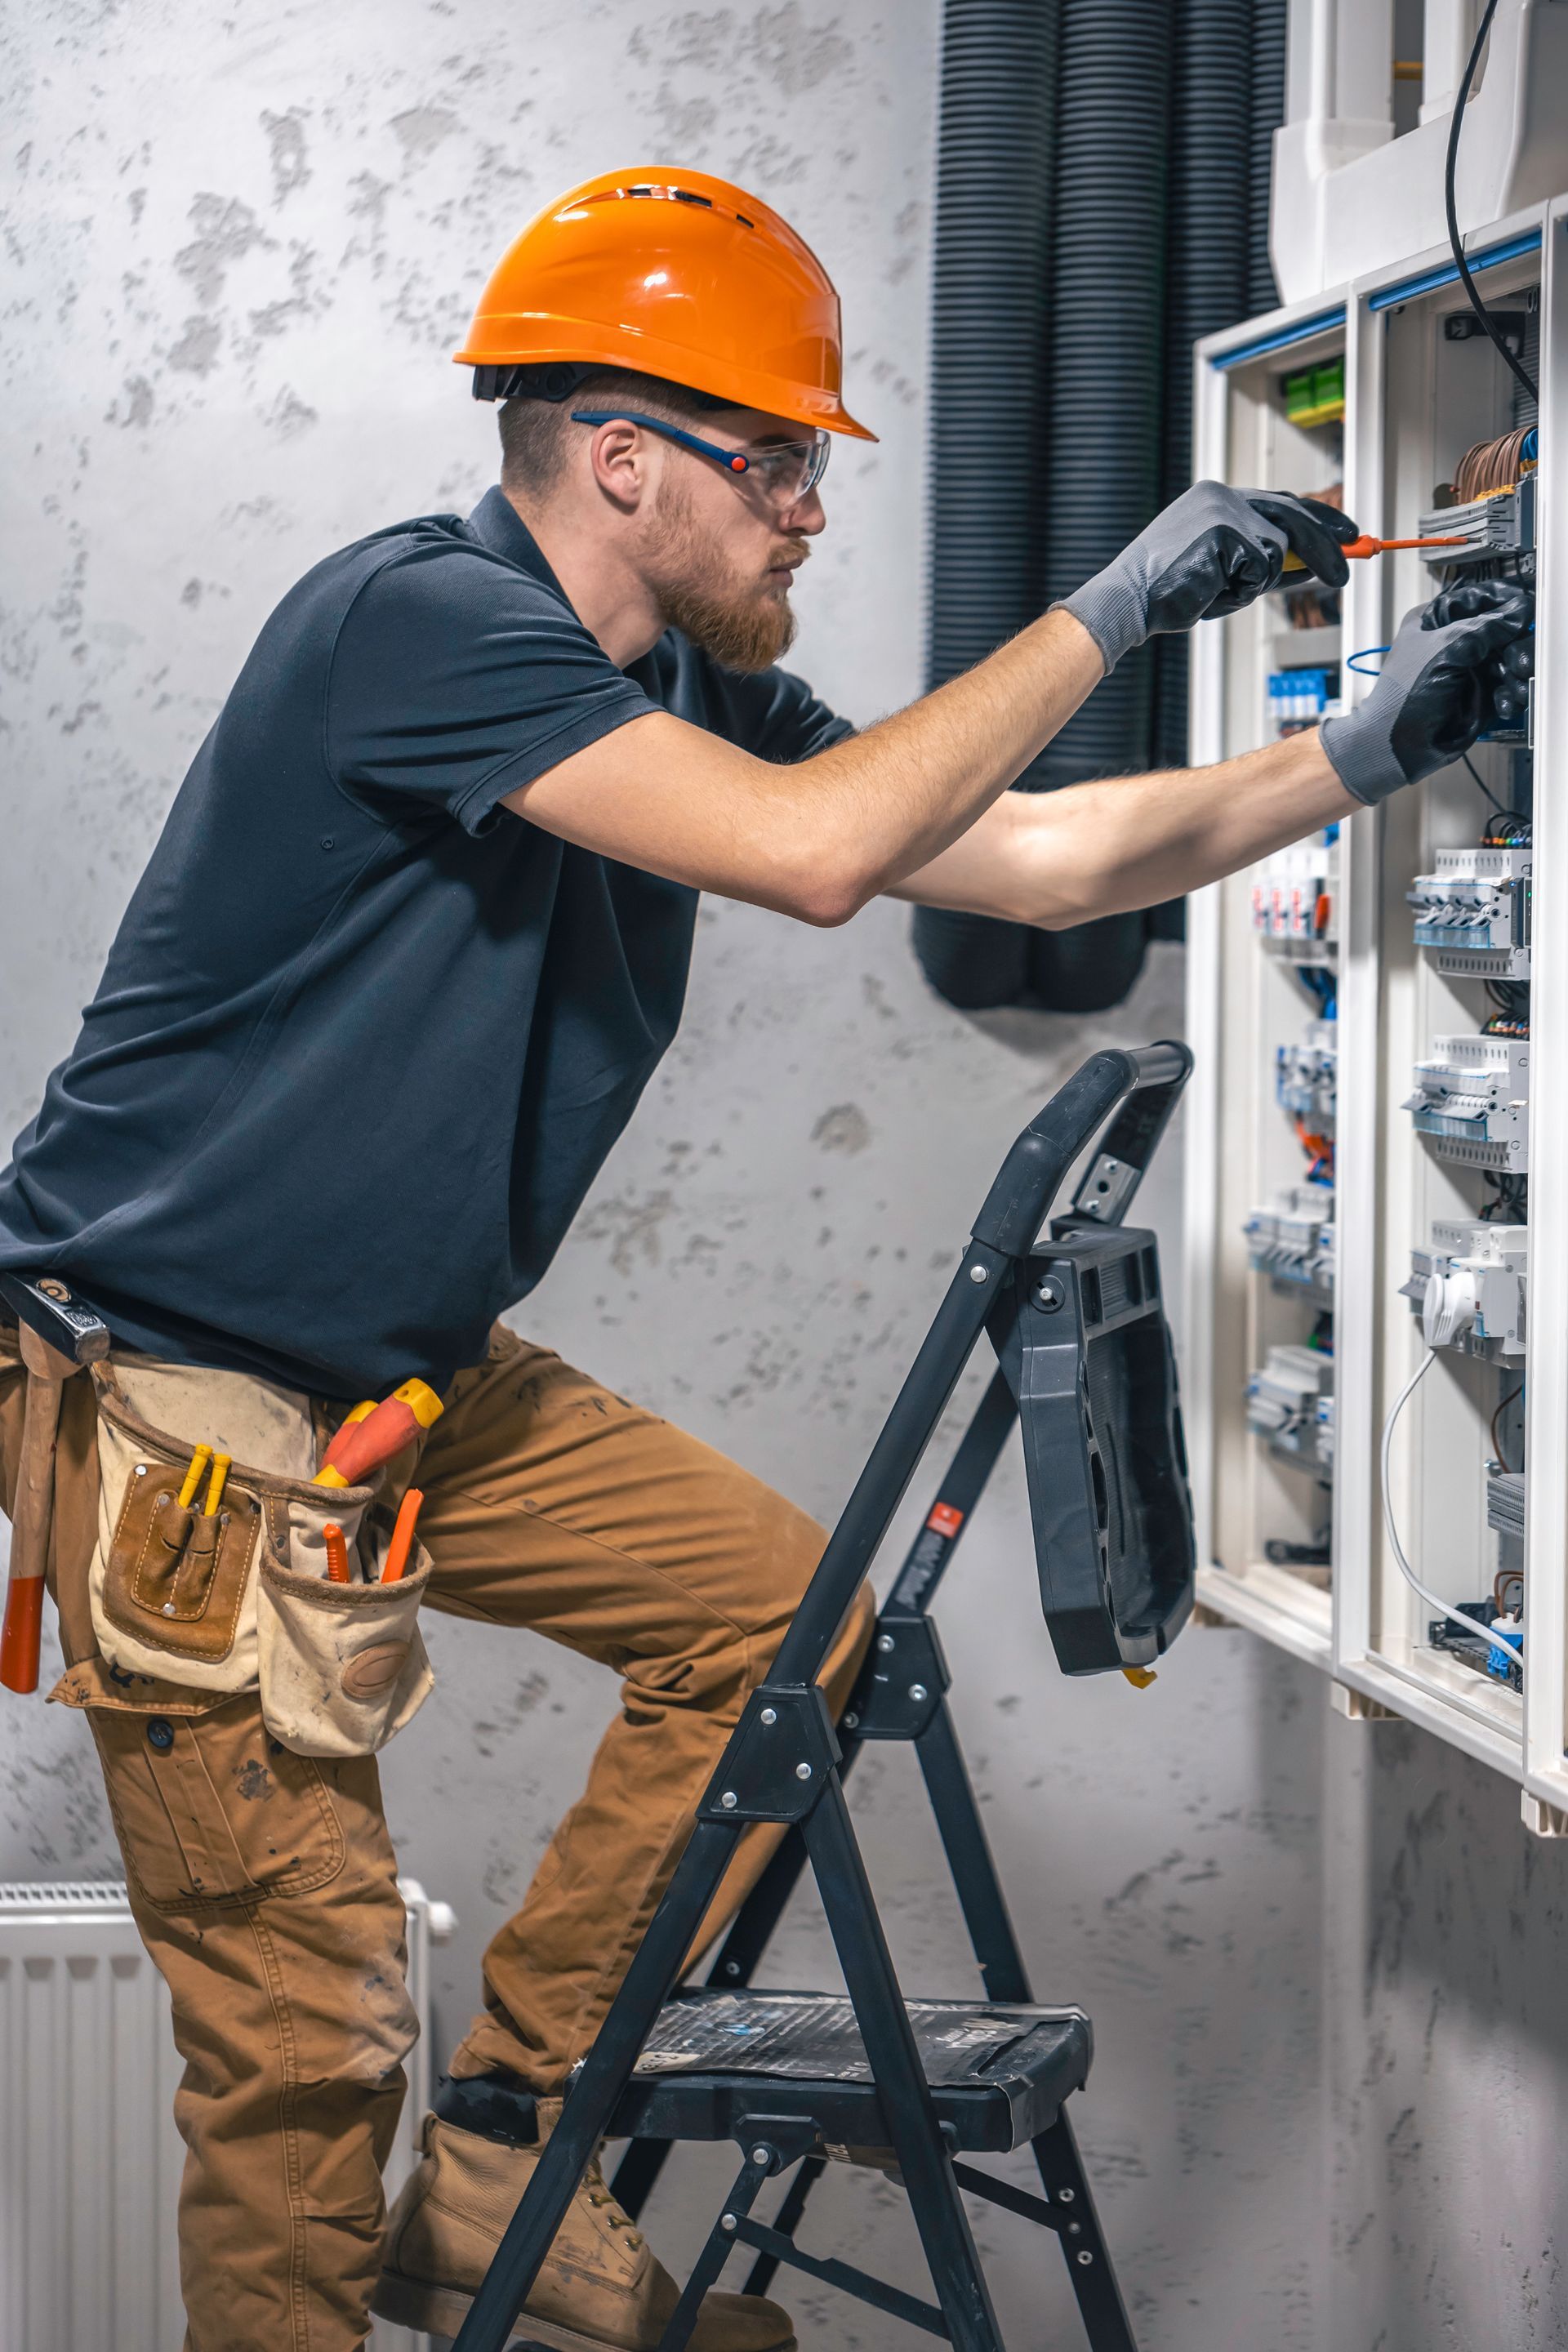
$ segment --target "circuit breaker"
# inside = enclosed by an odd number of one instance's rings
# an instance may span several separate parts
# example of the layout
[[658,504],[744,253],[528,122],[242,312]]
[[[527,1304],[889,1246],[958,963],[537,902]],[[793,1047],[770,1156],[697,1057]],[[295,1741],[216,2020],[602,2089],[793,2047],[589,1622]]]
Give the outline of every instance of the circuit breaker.
[[1200,1532],[1199,1597],[1213,1613],[1288,1646],[1382,1708],[1406,1715],[1520,1780],[1533,1825],[1568,1827],[1568,1138],[1561,1077],[1568,1053],[1568,928],[1554,917],[1568,847],[1559,837],[1568,748],[1553,564],[1565,511],[1553,425],[1568,390],[1568,197],[1467,239],[1476,282],[1537,396],[1528,393],[1478,325],[1449,252],[1440,247],[1198,347],[1196,472],[1250,486],[1330,496],[1376,538],[1441,540],[1356,562],[1344,592],[1292,584],[1194,635],[1192,757],[1199,762],[1242,753],[1363,697],[1405,613],[1500,576],[1536,593],[1536,628],[1488,665],[1479,740],[1436,776],[1198,894],[1189,929],[1189,1029],[1198,1063],[1188,1107],[1188,1423]]

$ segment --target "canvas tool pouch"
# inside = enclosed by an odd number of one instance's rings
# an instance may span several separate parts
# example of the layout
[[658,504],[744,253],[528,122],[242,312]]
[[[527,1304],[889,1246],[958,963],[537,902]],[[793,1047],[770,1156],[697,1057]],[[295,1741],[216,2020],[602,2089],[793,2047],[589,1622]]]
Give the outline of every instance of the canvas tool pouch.
[[[310,1483],[317,1453],[310,1403],[306,1396],[245,1375],[119,1358],[97,1373],[100,1484],[99,1538],[89,1577],[94,1634],[110,1665],[226,1696],[258,1688],[266,1726],[286,1747],[305,1755],[350,1756],[376,1750],[415,1713],[434,1682],[416,1621],[431,1563],[417,1545],[402,1580],[383,1588],[378,1580],[395,1510],[384,1496],[384,1475],[370,1485],[332,1490]],[[233,1455],[217,1513],[180,1507],[179,1494],[195,1442]],[[346,1586],[329,1581],[323,1529],[331,1521],[344,1531],[353,1580]]]

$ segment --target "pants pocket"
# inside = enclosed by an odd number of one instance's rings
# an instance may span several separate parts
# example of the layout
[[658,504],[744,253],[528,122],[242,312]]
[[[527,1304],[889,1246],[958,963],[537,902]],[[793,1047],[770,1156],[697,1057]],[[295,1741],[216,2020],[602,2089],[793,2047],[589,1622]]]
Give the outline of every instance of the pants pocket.
[[197,1717],[165,1717],[100,1708],[88,1710],[128,1875],[144,1898],[162,1912],[175,1912],[271,1894],[298,1895],[326,1883],[343,1867],[345,1843],[321,1769],[310,1759],[291,1753],[268,1733],[257,1696],[247,1693]]

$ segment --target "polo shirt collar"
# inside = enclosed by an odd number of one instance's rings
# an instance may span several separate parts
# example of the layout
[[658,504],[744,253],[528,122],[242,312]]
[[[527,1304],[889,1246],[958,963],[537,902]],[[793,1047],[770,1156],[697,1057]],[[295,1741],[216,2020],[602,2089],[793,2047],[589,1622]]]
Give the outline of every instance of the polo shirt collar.
[[468,519],[468,527],[487,549],[532,575],[564,597],[564,593],[533,536],[499,485],[491,487]]

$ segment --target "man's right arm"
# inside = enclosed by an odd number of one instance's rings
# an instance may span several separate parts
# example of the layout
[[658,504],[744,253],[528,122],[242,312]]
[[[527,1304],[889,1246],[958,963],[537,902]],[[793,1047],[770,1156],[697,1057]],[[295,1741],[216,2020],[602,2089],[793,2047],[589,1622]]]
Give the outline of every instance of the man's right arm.
[[940,856],[993,803],[1081,703],[1104,672],[1094,638],[1066,611],[1045,615],[973,670],[867,730],[793,765],[767,761],[664,712],[652,711],[610,733],[506,797],[505,805],[551,833],[644,870],[826,927],[844,922],[870,899]]

